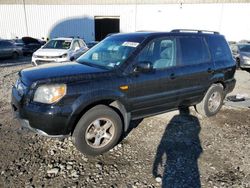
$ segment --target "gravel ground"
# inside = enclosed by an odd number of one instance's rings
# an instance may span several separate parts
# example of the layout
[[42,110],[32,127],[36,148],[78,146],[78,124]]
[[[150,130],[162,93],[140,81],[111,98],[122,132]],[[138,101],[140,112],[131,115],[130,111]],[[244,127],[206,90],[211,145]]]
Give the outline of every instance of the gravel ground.
[[[180,113],[176,111],[148,118],[131,124],[131,130],[125,139],[112,150],[103,155],[96,157],[87,157],[78,152],[72,144],[71,137],[63,140],[45,138],[19,128],[17,121],[11,117],[10,102],[11,87],[17,76],[15,72],[30,66],[29,59],[25,58],[16,62],[6,61],[0,63],[0,151],[0,187],[122,187],[139,187],[210,187],[214,188],[219,187],[250,187],[250,108],[236,108],[224,106],[218,115],[208,119],[199,117],[191,107],[189,113]],[[234,93],[249,93],[250,74],[245,71],[238,71],[236,77],[238,82]]]

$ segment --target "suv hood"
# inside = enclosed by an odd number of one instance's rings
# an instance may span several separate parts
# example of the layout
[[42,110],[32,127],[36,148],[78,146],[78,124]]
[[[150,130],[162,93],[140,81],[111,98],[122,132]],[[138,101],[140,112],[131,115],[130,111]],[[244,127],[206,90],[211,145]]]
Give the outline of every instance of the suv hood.
[[75,62],[69,62],[65,63],[54,63],[46,64],[35,67],[29,68],[22,70],[19,74],[23,83],[28,86],[29,86],[33,83],[38,81],[47,82],[67,82],[86,79],[90,79],[92,77],[96,77],[102,73],[108,72],[109,70],[104,69],[96,67],[94,67],[82,64]]
[[34,54],[34,55],[39,56],[60,56],[66,53],[67,53],[68,50],[66,49],[47,49],[41,48],[37,50]]

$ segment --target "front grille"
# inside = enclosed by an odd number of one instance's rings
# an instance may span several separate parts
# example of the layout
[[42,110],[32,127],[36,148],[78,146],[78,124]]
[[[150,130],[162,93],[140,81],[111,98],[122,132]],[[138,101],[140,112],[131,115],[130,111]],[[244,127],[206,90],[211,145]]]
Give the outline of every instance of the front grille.
[[55,56],[37,56],[37,58],[47,59],[56,58]]

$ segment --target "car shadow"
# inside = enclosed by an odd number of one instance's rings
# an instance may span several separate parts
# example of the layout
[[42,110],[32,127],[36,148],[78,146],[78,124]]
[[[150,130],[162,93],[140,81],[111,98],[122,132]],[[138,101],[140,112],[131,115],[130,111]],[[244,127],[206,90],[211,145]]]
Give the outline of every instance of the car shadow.
[[200,142],[199,136],[200,130],[200,124],[198,118],[190,114],[188,107],[184,109],[179,109],[180,111],[179,115],[174,116],[166,127],[166,128],[156,152],[155,159],[153,164],[152,173],[155,178],[161,178],[162,183],[162,187],[167,188],[190,187],[195,188],[199,188],[201,187],[199,170],[198,165],[198,158],[202,152],[202,148]]

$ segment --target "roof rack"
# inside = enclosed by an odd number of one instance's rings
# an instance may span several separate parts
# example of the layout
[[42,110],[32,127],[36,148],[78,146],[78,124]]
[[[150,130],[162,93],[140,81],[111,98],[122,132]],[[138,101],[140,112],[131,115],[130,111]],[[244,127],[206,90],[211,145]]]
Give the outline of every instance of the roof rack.
[[220,33],[216,31],[202,30],[188,29],[175,29],[170,32],[192,32],[203,33],[207,33],[218,34]]

